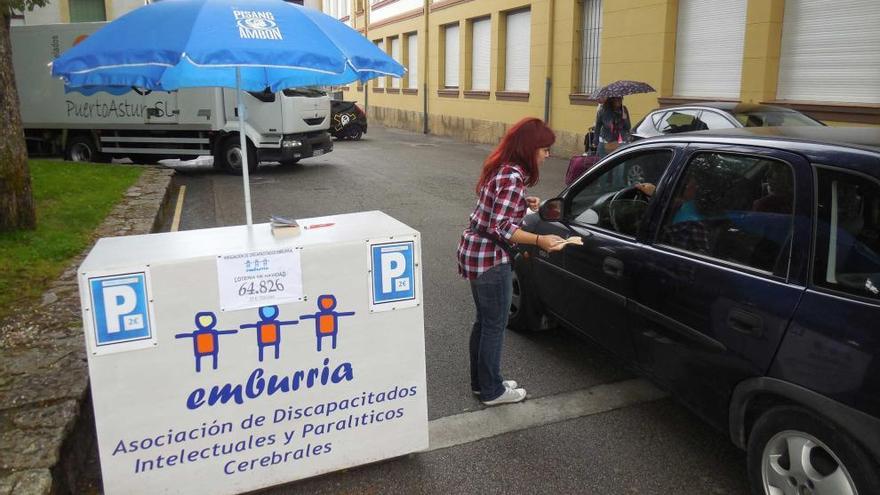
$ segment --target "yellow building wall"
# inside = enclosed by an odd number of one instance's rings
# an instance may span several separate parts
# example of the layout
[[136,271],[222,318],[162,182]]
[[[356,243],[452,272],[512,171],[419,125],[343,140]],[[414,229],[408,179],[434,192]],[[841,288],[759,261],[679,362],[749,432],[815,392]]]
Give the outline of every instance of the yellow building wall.
[[[549,105],[549,123],[557,133],[556,155],[566,155],[581,151],[584,132],[594,123],[597,106],[580,95],[581,22],[583,5],[581,0],[473,0],[449,4],[448,0],[439,3],[443,7],[432,11],[426,1],[426,13],[417,17],[367,28],[369,40],[384,39],[418,30],[420,50],[418,95],[369,93],[370,118],[386,124],[421,131],[425,108],[423,83],[427,80],[427,108],[429,132],[494,145],[509,125],[526,116],[544,118],[545,86],[548,75],[552,82]],[[600,54],[600,85],[625,79],[648,82],[656,89],[656,93],[627,96],[625,102],[634,124],[659,105],[658,98],[673,96],[678,0],[604,0]],[[740,98],[744,102],[765,102],[775,100],[785,0],[748,0]],[[523,8],[531,9],[530,89],[528,101],[510,101],[499,97],[498,92],[504,90],[505,39],[505,14]],[[463,93],[470,88],[470,21],[487,16],[491,18],[491,56],[490,95],[488,99],[468,97]],[[444,66],[443,26],[456,22],[460,25],[459,54],[459,94],[455,97],[441,96]],[[860,125],[828,121],[832,125]]]

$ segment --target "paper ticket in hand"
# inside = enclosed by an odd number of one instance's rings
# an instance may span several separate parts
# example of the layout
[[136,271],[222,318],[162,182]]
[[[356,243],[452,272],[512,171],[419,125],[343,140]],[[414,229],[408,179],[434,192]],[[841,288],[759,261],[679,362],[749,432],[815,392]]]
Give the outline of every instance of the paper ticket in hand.
[[570,244],[574,245],[583,246],[583,241],[581,237],[579,236],[573,236],[561,242],[557,243],[558,244],[568,245]]

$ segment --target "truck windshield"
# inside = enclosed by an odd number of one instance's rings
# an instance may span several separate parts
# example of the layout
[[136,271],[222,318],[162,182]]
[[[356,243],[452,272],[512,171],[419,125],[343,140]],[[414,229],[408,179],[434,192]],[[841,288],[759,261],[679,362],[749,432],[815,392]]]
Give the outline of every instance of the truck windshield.
[[283,90],[283,94],[288,97],[319,97],[326,96],[326,93],[320,90],[309,88],[291,88]]

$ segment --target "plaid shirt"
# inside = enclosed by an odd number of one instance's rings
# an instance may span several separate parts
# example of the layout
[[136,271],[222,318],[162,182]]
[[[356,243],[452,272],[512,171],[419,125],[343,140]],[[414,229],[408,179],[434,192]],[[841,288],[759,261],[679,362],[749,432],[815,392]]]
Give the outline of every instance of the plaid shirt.
[[525,198],[525,171],[517,164],[505,164],[500,167],[496,173],[481,190],[477,205],[471,215],[468,228],[464,230],[457,250],[459,275],[467,279],[476,279],[479,275],[497,265],[511,262],[509,255],[493,241],[477,234],[475,230],[480,229],[508,241],[519,228],[527,209]]
[[703,221],[688,221],[684,222],[674,223],[664,227],[662,237],[663,241],[674,247],[702,254],[711,254],[709,230]]

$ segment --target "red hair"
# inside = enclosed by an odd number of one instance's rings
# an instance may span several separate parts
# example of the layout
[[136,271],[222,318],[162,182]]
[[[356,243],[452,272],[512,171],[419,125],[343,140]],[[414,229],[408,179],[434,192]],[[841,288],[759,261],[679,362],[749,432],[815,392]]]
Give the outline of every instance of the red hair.
[[538,181],[539,172],[536,160],[537,151],[542,148],[549,148],[555,141],[555,134],[540,118],[528,117],[521,120],[511,127],[505,134],[498,145],[484,162],[479,180],[476,189],[478,196],[483,187],[502,165],[511,163],[519,165],[524,168],[527,174],[525,181],[527,186],[532,186]]

